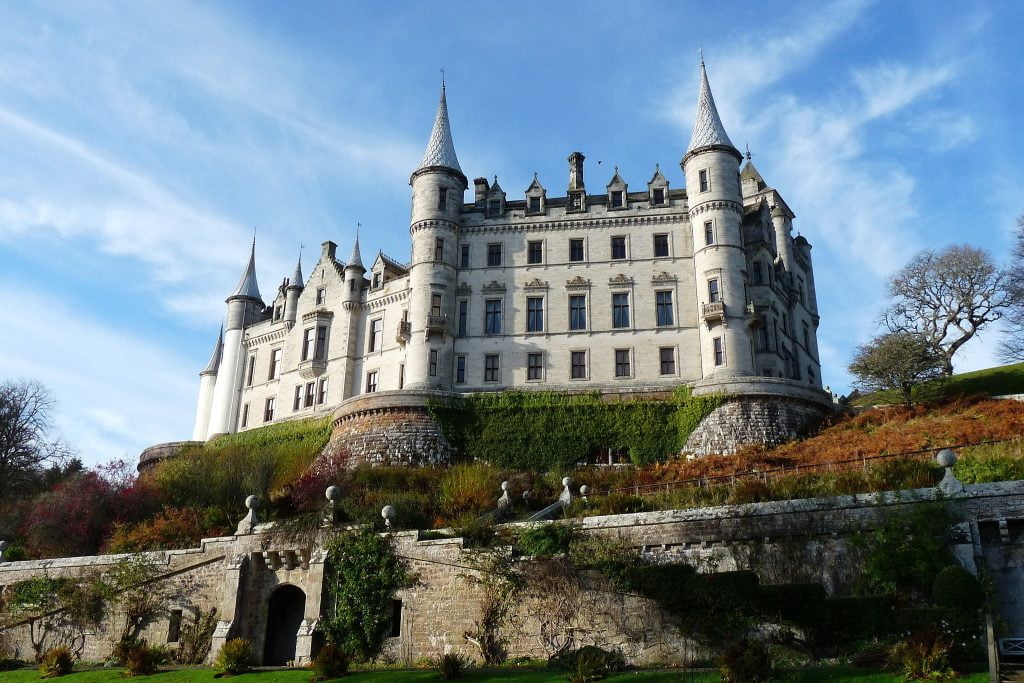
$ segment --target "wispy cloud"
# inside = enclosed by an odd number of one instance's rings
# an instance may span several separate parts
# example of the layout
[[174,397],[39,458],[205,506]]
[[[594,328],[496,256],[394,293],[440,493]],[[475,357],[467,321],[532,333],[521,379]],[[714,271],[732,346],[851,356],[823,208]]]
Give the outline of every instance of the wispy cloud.
[[953,78],[956,72],[951,63],[933,67],[887,62],[872,67],[855,69],[853,73],[853,81],[859,89],[862,97],[863,119],[868,120],[888,115],[903,109],[917,100],[933,91]]

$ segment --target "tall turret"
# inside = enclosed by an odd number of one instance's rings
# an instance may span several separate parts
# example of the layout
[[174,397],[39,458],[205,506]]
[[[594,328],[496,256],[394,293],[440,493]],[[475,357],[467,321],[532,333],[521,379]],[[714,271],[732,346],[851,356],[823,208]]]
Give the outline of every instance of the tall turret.
[[787,274],[792,274],[794,263],[794,252],[791,234],[791,216],[780,203],[776,203],[771,212],[776,248],[779,257]]
[[685,176],[690,220],[693,233],[695,279],[699,306],[701,351],[704,377],[753,374],[753,353],[746,323],[746,262],[740,225],[743,213],[738,169],[742,156],[729,139],[716,108],[702,59],[701,64],[701,81],[691,141],[681,161]]
[[235,431],[238,417],[238,401],[244,372],[243,367],[246,355],[243,347],[245,327],[255,321],[264,306],[258,287],[255,268],[255,243],[254,239],[248,264],[233,294],[226,299],[228,308],[224,332],[223,349],[215,387],[207,438]]
[[409,306],[411,337],[407,345],[406,388],[449,388],[451,384],[452,342],[450,319],[454,304],[452,297],[456,282],[456,258],[460,213],[468,183],[457,160],[449,123],[444,83],[431,135],[422,161],[410,178],[413,196],[410,231],[412,239]]
[[290,328],[294,325],[297,319],[297,312],[299,296],[304,288],[303,278],[301,268],[301,253],[292,277],[289,282],[286,292],[285,314],[284,316],[286,324]]
[[214,349],[208,362],[204,368],[199,374],[200,378],[200,385],[196,417],[192,439],[196,441],[204,441],[207,437],[217,377],[222,355],[223,345],[223,325],[219,333]]

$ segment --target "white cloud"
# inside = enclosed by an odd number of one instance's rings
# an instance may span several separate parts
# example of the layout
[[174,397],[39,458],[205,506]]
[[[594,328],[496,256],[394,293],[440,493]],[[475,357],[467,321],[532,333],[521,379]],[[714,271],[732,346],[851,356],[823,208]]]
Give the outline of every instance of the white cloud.
[[871,68],[854,69],[853,80],[859,89],[863,99],[864,118],[871,119],[886,116],[903,109],[925,95],[951,80],[955,74],[954,68],[948,64],[935,67],[912,66],[907,64],[890,62],[880,64]]

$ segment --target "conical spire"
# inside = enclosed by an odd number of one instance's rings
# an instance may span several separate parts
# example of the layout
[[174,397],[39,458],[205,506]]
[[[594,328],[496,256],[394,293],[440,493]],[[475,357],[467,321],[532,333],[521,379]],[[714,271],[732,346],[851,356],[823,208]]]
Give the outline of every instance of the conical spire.
[[217,374],[221,358],[223,343],[223,324],[220,329],[215,347],[211,356],[208,362],[204,368],[200,373],[200,375],[212,374]]
[[462,173],[456,154],[451,132],[447,108],[444,82],[442,82],[441,94],[431,135],[427,145],[425,153],[417,170],[434,166],[447,167]]
[[709,84],[704,63],[702,58],[701,63],[701,82],[691,140],[687,149],[687,154],[701,148],[716,145],[734,147],[725,130],[717,110]]
[[301,268],[301,252],[296,265],[295,270],[287,288],[291,289],[293,288],[302,289],[304,285]]
[[359,231],[357,226],[356,236],[352,253],[346,265],[346,268],[357,268],[364,271],[366,270],[361,260],[359,241]]
[[242,276],[234,292],[229,299],[238,297],[249,298],[262,302],[262,299],[258,287],[255,268],[255,239],[254,237],[249,261],[245,271]]

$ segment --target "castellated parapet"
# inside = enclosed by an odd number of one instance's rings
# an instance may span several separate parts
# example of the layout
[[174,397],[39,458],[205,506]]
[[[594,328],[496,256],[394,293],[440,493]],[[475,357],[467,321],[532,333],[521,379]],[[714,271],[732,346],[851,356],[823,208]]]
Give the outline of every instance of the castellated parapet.
[[229,303],[226,324],[202,376],[193,438],[199,440],[293,418],[335,415],[334,451],[345,441],[370,462],[443,462],[451,451],[415,398],[437,390],[454,396],[507,389],[616,392],[627,390],[666,392],[687,383],[704,392],[729,393],[728,401],[689,439],[688,453],[729,452],[746,443],[774,443],[806,430],[832,408],[829,395],[822,390],[817,338],[819,320],[809,242],[792,236],[793,210],[731,142],[720,119],[702,63],[694,132],[680,163],[684,179],[672,179],[657,164],[648,182],[629,184],[616,167],[610,180],[585,183],[583,153],[568,154],[569,176],[564,193],[549,193],[537,176],[519,197],[508,194],[496,179],[474,178],[472,197],[467,202],[468,181],[457,158],[443,88],[426,153],[411,175],[410,262],[377,253],[372,260],[362,255],[358,236],[348,261],[338,260],[335,243],[326,241],[317,262],[305,273],[300,263],[266,303],[256,283],[254,253]]

